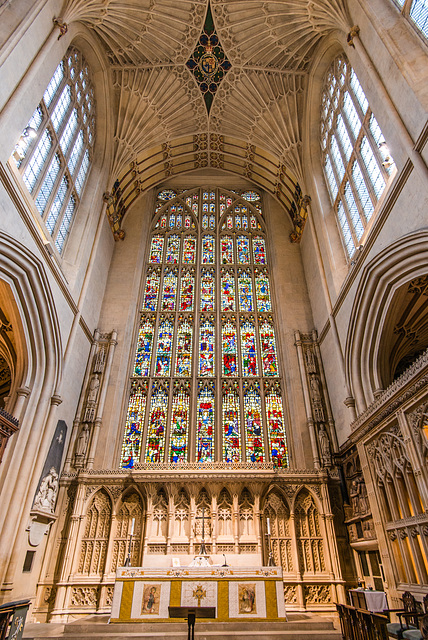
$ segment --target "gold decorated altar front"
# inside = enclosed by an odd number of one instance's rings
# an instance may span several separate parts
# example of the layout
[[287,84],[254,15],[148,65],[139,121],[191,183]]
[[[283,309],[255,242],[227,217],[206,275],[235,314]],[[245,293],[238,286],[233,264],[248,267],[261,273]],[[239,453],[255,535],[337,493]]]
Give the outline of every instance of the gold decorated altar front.
[[168,616],[168,606],[181,607],[216,607],[216,621],[221,622],[249,620],[260,621],[285,621],[286,617],[283,592],[282,569],[278,567],[252,567],[248,568],[215,566],[189,567],[165,568],[125,567],[117,569],[111,616],[111,623],[138,622],[165,622],[172,621]]

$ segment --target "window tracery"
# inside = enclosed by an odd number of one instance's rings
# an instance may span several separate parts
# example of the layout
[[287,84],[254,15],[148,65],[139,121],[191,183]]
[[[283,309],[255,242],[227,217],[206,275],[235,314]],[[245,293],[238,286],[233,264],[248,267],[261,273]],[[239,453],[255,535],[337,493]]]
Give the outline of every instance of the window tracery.
[[104,573],[107,549],[111,522],[111,501],[107,494],[102,490],[97,492],[93,498],[85,518],[85,526],[81,546],[80,558],[78,570],[78,574],[96,574],[101,575]]
[[[268,257],[265,233],[266,228],[259,194],[252,191],[228,191],[217,189],[164,190],[159,193],[153,219],[136,352],[131,378],[131,391],[120,465],[126,469],[138,463],[176,462],[208,462],[253,463],[273,461],[276,466],[288,466],[285,425]],[[276,385],[265,387],[269,381]]]
[[410,20],[427,39],[428,37],[428,4],[426,0],[395,0],[396,3],[400,8],[403,14],[410,19]]
[[328,189],[337,217],[347,255],[351,257],[359,245],[368,223],[374,212],[377,203],[385,188],[393,169],[394,164],[382,133],[355,73],[344,55],[340,55],[334,61],[326,75],[321,107],[321,139],[322,161]]
[[74,215],[79,205],[83,190],[90,167],[95,135],[95,99],[89,69],[81,53],[74,48],[70,48],[58,66],[39,104],[16,145],[12,156],[22,176],[24,183],[34,199],[35,206],[43,220],[57,250],[62,254]]

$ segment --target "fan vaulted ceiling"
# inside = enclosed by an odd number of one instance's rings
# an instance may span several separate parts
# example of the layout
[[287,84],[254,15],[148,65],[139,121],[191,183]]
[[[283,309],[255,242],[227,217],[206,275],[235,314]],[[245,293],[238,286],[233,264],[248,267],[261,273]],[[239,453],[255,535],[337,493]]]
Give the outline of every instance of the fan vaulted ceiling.
[[302,178],[301,141],[303,102],[307,71],[313,51],[320,39],[335,29],[350,30],[343,0],[210,0],[214,27],[231,67],[217,88],[209,114],[199,86],[186,64],[199,40],[208,10],[208,0],[69,0],[61,19],[67,23],[80,21],[95,32],[104,45],[112,68],[116,105],[114,152],[108,210],[113,229],[117,232],[124,214],[138,194],[174,175],[204,167],[220,168],[244,176],[276,196],[293,216],[299,208],[301,195],[298,185]]

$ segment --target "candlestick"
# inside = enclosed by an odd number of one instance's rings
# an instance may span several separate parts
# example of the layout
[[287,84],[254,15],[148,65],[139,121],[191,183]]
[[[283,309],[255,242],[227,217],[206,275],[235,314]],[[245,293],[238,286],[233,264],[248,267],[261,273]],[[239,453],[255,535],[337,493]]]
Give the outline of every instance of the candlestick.
[[271,534],[270,525],[270,519],[271,518],[267,517],[267,532],[269,536]]
[[132,518],[131,524],[130,535],[133,535],[134,531],[135,522],[135,518]]

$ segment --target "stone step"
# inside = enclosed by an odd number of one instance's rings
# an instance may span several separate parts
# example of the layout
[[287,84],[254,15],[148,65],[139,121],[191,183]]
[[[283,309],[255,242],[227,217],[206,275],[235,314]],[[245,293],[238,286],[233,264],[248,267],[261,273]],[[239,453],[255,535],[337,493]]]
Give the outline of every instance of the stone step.
[[[187,640],[187,622],[167,623],[149,623],[107,624],[104,617],[91,616],[65,625],[33,624],[27,624],[24,633],[25,640],[122,640],[129,638],[133,640],[159,640],[163,638],[174,640]],[[229,623],[209,622],[196,622],[195,629],[195,640],[341,640],[341,632],[335,629],[331,619],[303,614],[291,614],[288,622],[235,622]]]

